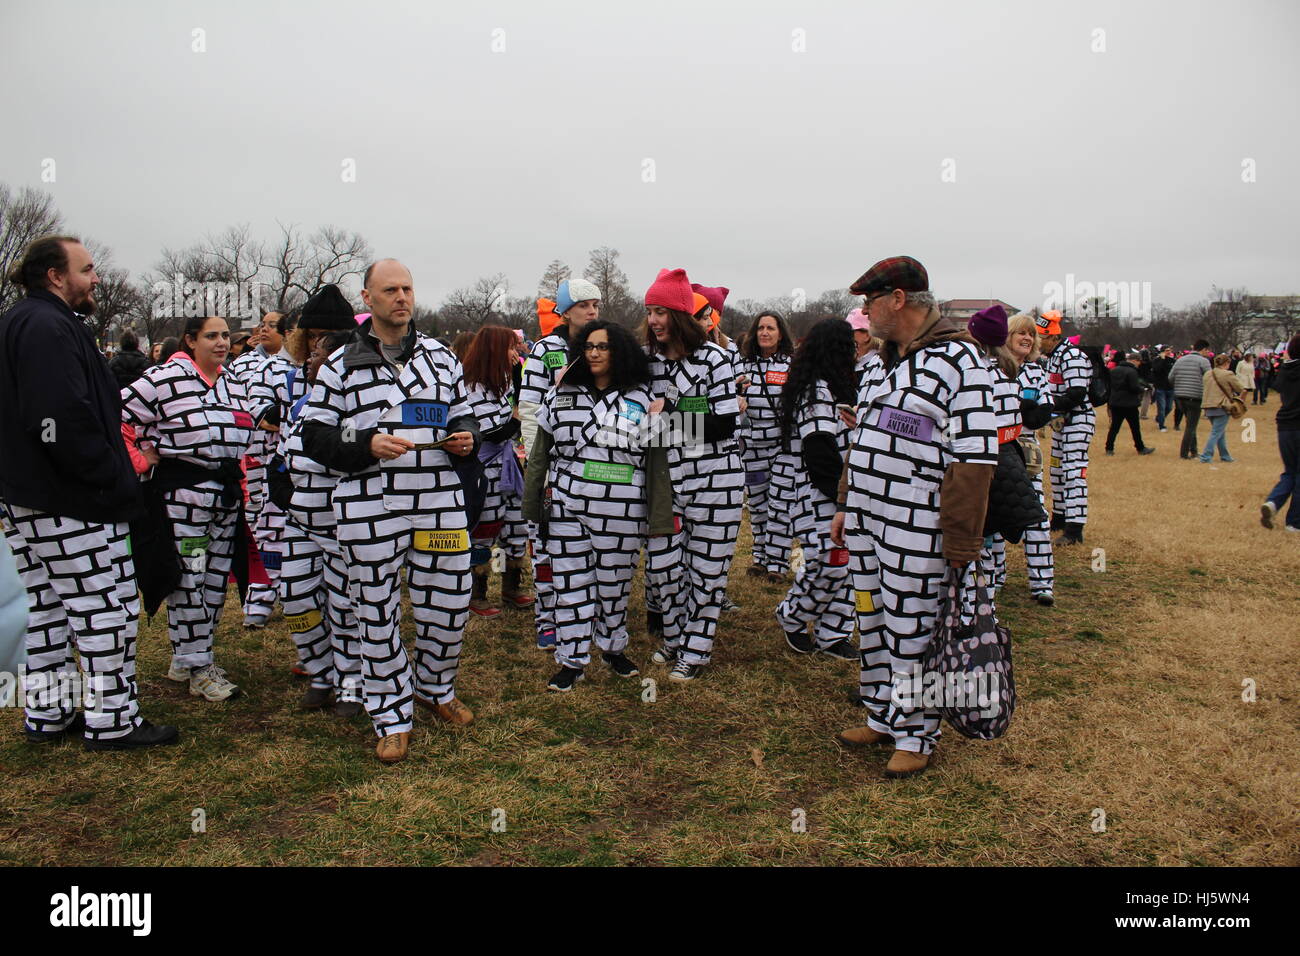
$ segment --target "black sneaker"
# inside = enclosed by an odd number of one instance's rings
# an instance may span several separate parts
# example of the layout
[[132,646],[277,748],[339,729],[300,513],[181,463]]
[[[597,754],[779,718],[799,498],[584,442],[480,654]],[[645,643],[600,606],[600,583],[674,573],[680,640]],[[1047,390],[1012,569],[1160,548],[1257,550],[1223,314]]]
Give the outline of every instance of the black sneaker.
[[845,638],[841,638],[829,645],[820,649],[820,653],[843,660],[860,661],[859,651]]
[[1054,596],[1052,590],[1036,592],[1032,596],[1034,601],[1043,606],[1050,607],[1054,605]]
[[585,676],[583,671],[578,669],[564,667],[551,678],[547,686],[548,690],[564,693],[571,691],[576,683],[582,680]]
[[123,750],[137,749],[154,746],[177,744],[179,736],[176,726],[166,725],[154,725],[143,719],[136,728],[125,736],[105,739],[85,738],[83,747],[88,751]]
[[1115,453],[1113,449],[1107,449],[1106,448],[1105,453],[1107,456],[1111,456],[1113,457]]
[[84,713],[77,711],[67,726],[61,729],[50,731],[40,731],[24,728],[25,739],[30,743],[57,743],[74,736],[81,736],[86,728]]
[[300,708],[304,710],[314,710],[327,708],[333,702],[334,694],[333,689],[328,687],[324,688],[310,686],[304,695],[300,703]]
[[736,604],[728,597],[724,596],[721,606],[721,612],[733,612],[739,610],[740,606]]
[[690,664],[679,658],[674,665],[669,675],[669,679],[674,681],[685,682],[696,679],[704,671],[704,665],[698,664]]
[[1155,453],[1155,448],[1147,446],[1141,449],[1138,452],[1139,455],[1147,455]]
[[619,677],[624,678],[639,676],[639,670],[635,664],[622,653],[616,654],[603,653],[602,658]]
[[674,663],[677,658],[677,650],[665,641],[661,641],[660,645],[652,654],[651,658],[654,663],[664,665],[668,665]]
[[815,642],[802,630],[797,631],[785,631],[785,641],[791,650],[799,654],[807,655],[813,653],[816,649]]
[[646,629],[648,635],[662,638],[664,633],[663,624],[664,619],[662,612],[646,611]]

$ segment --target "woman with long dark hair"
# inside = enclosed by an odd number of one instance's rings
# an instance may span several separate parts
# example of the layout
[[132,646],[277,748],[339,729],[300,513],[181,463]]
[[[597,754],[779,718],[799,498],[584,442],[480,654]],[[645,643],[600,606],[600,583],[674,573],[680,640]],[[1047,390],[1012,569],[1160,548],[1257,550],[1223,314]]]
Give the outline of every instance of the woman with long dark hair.
[[482,617],[496,617],[501,610],[488,600],[488,577],[493,546],[499,543],[507,559],[501,589],[503,603],[519,608],[530,608],[535,600],[521,585],[528,535],[520,510],[524,483],[515,447],[521,424],[514,400],[514,369],[518,362],[515,331],[500,325],[483,326],[468,347],[463,364],[468,401],[483,433],[478,457],[484,466],[486,497],[477,525],[471,531],[473,584],[470,611]]
[[804,564],[775,613],[791,650],[801,654],[822,653],[845,660],[858,660],[858,652],[850,640],[855,623],[847,549],[833,546],[830,529],[836,512],[837,491],[848,446],[849,429],[835,406],[856,404],[858,382],[852,328],[843,319],[825,318],[816,324],[795,352],[782,390],[778,416],[781,446],[788,448],[796,460],[795,497],[791,513],[791,526],[802,547]]
[[180,583],[167,599],[172,660],[167,679],[188,683],[190,694],[211,701],[226,701],[241,692],[213,660],[213,638],[225,601],[227,580],[236,548],[246,540],[240,460],[247,450],[254,430],[244,385],[222,365],[229,350],[230,332],[224,317],[191,317],[186,320],[179,350],[170,361],[151,368],[122,391],[123,421],[134,428],[141,444],[151,443],[161,459],[146,487],[146,496],[160,495],[170,522],[181,566]]
[[567,693],[583,677],[593,639],[614,674],[627,679],[640,673],[625,653],[629,641],[626,620],[631,581],[647,530],[649,515],[643,434],[648,427],[650,370],[645,356],[629,332],[612,323],[598,320],[587,323],[569,342],[569,364],[559,381],[546,395],[537,412],[538,433],[529,459],[524,514],[537,524],[551,562],[557,645],[554,658],[561,669],[549,680],[548,689]]
[[736,368],[741,393],[746,403],[739,430],[752,537],[752,565],[746,572],[752,576],[765,577],[774,582],[783,581],[790,547],[789,518],[790,495],[769,494],[774,484],[779,491],[783,480],[792,492],[795,462],[782,447],[778,420],[780,397],[787,378],[794,345],[785,321],[777,312],[765,311],[758,315],[741,344]]
[[656,663],[673,665],[669,678],[680,682],[696,679],[710,659],[718,620],[726,598],[727,579],[741,519],[743,472],[733,438],[740,410],[734,367],[726,350],[705,340],[703,331],[694,318],[694,294],[684,270],[662,270],[645,295],[647,340],[655,399],[650,410],[652,414],[669,413],[681,432],[667,441],[667,468],[672,489],[673,511],[681,526],[672,535],[651,538],[647,550],[647,603],[652,602],[663,614],[663,642],[652,658]]

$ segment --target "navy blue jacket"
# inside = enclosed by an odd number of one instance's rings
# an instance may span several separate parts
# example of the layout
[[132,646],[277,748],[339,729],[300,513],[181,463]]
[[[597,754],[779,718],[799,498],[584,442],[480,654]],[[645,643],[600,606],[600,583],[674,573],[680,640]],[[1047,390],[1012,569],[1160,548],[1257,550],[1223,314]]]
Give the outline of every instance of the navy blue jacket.
[[123,441],[120,390],[88,328],[58,296],[43,290],[30,292],[0,318],[0,497],[7,503],[97,523],[129,521],[141,513],[140,488]]

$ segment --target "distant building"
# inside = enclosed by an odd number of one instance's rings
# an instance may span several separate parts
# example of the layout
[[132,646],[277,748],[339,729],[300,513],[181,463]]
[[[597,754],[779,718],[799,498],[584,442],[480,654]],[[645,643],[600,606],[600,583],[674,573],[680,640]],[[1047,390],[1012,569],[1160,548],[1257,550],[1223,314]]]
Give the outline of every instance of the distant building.
[[941,314],[951,318],[956,322],[962,325],[966,325],[972,316],[981,311],[994,305],[1000,305],[1006,310],[1008,317],[1017,313],[1019,309],[1002,300],[996,299],[951,299],[939,303]]
[[[1287,340],[1300,329],[1300,295],[1246,295],[1244,302],[1246,324],[1242,327],[1240,337],[1244,348],[1253,352],[1272,350],[1281,342]],[[1211,317],[1224,308],[1237,307],[1236,303],[1216,301],[1207,304]]]

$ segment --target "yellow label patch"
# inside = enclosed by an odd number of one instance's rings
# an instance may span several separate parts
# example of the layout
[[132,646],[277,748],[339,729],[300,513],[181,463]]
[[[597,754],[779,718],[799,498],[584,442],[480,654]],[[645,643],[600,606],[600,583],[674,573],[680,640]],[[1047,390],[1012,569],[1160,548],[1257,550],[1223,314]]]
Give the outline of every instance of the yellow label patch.
[[322,617],[320,611],[316,609],[296,615],[286,615],[284,618],[291,632],[297,634],[304,633],[316,627],[321,623]]
[[413,546],[416,550],[427,552],[456,552],[469,550],[470,545],[468,531],[464,529],[456,530],[432,530],[414,531]]
[[1052,456],[1050,459],[1050,463],[1051,467],[1059,468],[1061,463],[1059,456]]
[[875,607],[871,591],[855,590],[855,607],[857,612],[862,613],[871,613],[875,611]]

